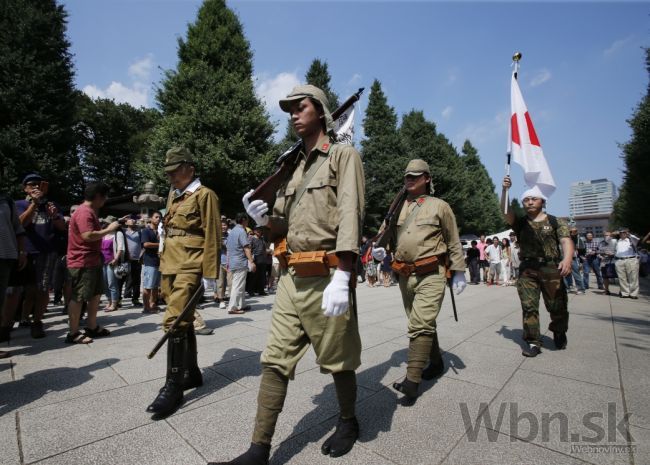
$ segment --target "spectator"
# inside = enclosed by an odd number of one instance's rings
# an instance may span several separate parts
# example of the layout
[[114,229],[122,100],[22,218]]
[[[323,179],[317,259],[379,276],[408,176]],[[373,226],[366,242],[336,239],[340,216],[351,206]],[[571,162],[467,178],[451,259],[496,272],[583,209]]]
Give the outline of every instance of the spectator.
[[466,259],[469,270],[470,278],[470,284],[478,285],[480,282],[480,260],[481,252],[479,248],[476,240],[471,240],[471,247],[467,250],[467,254]]
[[573,290],[573,283],[575,280],[575,291],[576,295],[584,295],[585,284],[582,275],[580,271],[580,267],[584,259],[586,251],[585,241],[578,234],[577,227],[573,226],[570,229],[570,237],[574,244],[574,255],[572,261],[572,273],[564,278],[566,286],[569,291]]
[[511,245],[510,249],[511,255],[511,284],[515,284],[519,276],[519,269],[521,262],[519,255],[520,253],[520,247],[515,233],[513,232],[509,235]]
[[49,301],[49,290],[53,283],[53,273],[57,256],[55,236],[55,231],[65,231],[66,227],[64,219],[57,205],[47,199],[49,183],[37,173],[31,173],[26,176],[22,182],[27,199],[16,201],[15,206],[21,222],[26,232],[25,249],[28,255],[27,274],[27,281],[23,283],[24,289],[23,315],[28,315],[33,310],[33,320],[31,324],[31,337],[36,338],[45,337],[42,320]]
[[[0,191],[0,318],[0,342],[7,342],[10,338],[10,334],[13,324],[13,314],[10,314],[4,304],[10,275],[13,270],[21,270],[25,268],[27,261],[25,246],[25,231],[18,217],[14,201],[9,196]],[[8,352],[0,351],[0,359],[9,356]]]
[[249,270],[254,271],[255,265],[251,251],[251,247],[246,230],[248,223],[248,216],[244,213],[237,213],[236,220],[237,225],[230,231],[226,245],[227,249],[228,265],[229,269],[232,274],[232,281],[228,314],[241,314],[250,309],[250,306],[245,305],[246,278]]
[[368,283],[367,283],[369,287],[375,287],[378,278],[377,275],[377,264],[372,254],[374,247],[375,243],[370,243],[368,249],[370,254],[367,259],[366,266],[366,276]]
[[389,287],[392,283],[392,272],[391,263],[393,259],[391,251],[387,251],[385,257],[381,261],[380,269],[382,282],[384,287]]
[[500,243],[498,237],[494,236],[491,243],[485,250],[486,257],[488,258],[489,264],[489,270],[488,285],[494,284],[497,285],[499,284],[499,277],[501,274],[501,257],[502,259]]
[[125,234],[130,266],[130,271],[125,281],[125,288],[124,297],[131,298],[132,304],[135,307],[143,305],[139,301],[140,294],[142,269],[141,265],[142,247],[142,243],[141,232],[134,219],[131,218],[126,220],[126,228]]
[[226,308],[226,291],[230,284],[230,279],[227,263],[227,247],[226,245],[229,233],[228,220],[223,216],[221,220],[222,234],[222,242],[220,266],[219,274],[215,294],[215,301],[219,304],[219,308],[224,309]]
[[143,313],[156,313],[160,310],[157,304],[158,298],[158,290],[160,286],[161,276],[159,269],[160,264],[159,253],[159,245],[160,241],[159,230],[159,225],[161,221],[161,213],[156,211],[151,214],[150,221],[147,226],[141,233],[141,237],[143,253]]
[[610,279],[616,279],[616,270],[614,260],[616,249],[616,239],[613,238],[611,232],[607,231],[604,234],[604,239],[599,244],[598,252],[601,260],[601,274],[603,281],[604,291],[605,289],[604,295],[610,295],[609,287]]
[[512,260],[511,259],[511,251],[510,242],[507,238],[503,238],[501,242],[501,266],[502,286],[507,286],[510,284]]
[[583,280],[585,289],[589,289],[589,276],[590,270],[593,270],[596,277],[598,289],[604,289],[602,277],[600,269],[600,258],[598,254],[599,243],[594,240],[593,233],[589,232],[586,234],[585,247],[586,252],[585,255],[585,259],[583,263]]
[[638,299],[639,287],[639,264],[638,255],[635,243],[630,237],[629,231],[626,227],[619,231],[620,237],[615,246],[615,265],[620,287],[619,297],[624,298]]
[[[124,234],[120,232],[118,222],[118,228],[114,231],[107,233],[101,240],[101,249],[104,261],[103,272],[105,294],[108,301],[104,311],[109,312],[117,310],[120,304],[120,280],[115,273],[115,267],[123,260],[125,251],[125,245]],[[113,216],[108,216],[103,223],[110,224],[118,220]]]
[[[91,183],[86,186],[84,193],[84,201],[71,217],[68,238],[67,264],[71,279],[72,289],[72,297],[69,306],[69,332],[66,338],[65,343],[84,344],[92,342],[94,338],[108,336],[110,332],[97,324],[97,313],[100,299],[103,288],[102,281],[102,253],[101,242],[103,237],[116,231],[119,226],[119,222],[113,222],[103,229],[100,228],[97,212],[104,205],[110,188],[104,183]],[[83,335],[79,330],[79,324],[81,309],[83,302],[87,302],[87,326]]]
[[488,282],[489,267],[489,263],[485,254],[485,250],[489,245],[484,234],[481,234],[479,240],[477,244],[477,248],[479,251],[479,261],[478,265],[480,270],[482,270],[483,276],[483,282],[486,283]]
[[251,277],[252,281],[249,294],[252,295],[256,293],[261,296],[267,295],[264,284],[265,283],[266,269],[266,243],[263,237],[263,228],[259,226],[255,228],[250,240],[251,246],[251,252],[252,252],[255,265],[255,270]]

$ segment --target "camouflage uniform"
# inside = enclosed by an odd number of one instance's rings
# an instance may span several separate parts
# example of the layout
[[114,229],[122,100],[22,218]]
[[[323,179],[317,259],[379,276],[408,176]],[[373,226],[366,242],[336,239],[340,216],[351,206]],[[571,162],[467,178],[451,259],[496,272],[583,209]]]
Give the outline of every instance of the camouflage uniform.
[[551,319],[549,330],[553,332],[563,333],[567,331],[569,316],[567,306],[568,302],[567,291],[563,280],[557,267],[562,258],[560,250],[560,238],[569,237],[569,230],[565,221],[557,219],[557,229],[548,216],[542,221],[531,221],[526,216],[516,218],[513,229],[517,235],[520,247],[520,276],[517,282],[517,288],[523,312],[523,322],[524,338],[528,343],[541,346],[539,315],[539,299],[541,291],[546,307],[550,314]]

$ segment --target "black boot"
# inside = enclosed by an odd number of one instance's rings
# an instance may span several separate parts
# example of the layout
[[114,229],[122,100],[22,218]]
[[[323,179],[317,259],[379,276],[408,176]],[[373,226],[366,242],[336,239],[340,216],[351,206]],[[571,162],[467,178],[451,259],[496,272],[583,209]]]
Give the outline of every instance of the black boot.
[[270,445],[251,443],[250,448],[243,454],[229,462],[209,462],[208,465],[268,465],[270,452]]
[[419,384],[412,381],[405,377],[401,383],[397,382],[393,384],[393,388],[398,391],[405,395],[409,400],[415,400],[419,395]]
[[332,457],[340,457],[348,453],[353,447],[359,436],[359,426],[356,417],[348,419],[339,418],[335,431],[323,444],[320,451],[325,455],[329,455]]
[[529,348],[522,350],[522,355],[526,357],[533,358],[540,354],[541,354],[541,349],[538,345],[529,344]]
[[184,378],[184,390],[186,390],[199,387],[203,385],[203,380],[200,368],[198,367],[197,356],[197,346],[196,337],[193,326],[191,324],[188,329],[187,338],[188,343],[187,347]]
[[554,340],[555,346],[557,350],[563,350],[566,348],[567,344],[567,339],[566,332],[554,332]]
[[422,374],[422,378],[426,380],[430,380],[436,378],[440,376],[444,373],[444,363],[440,351],[437,332],[433,336],[433,341],[430,353],[430,358],[428,366],[423,370]]
[[163,418],[174,412],[183,403],[183,390],[185,374],[185,366],[188,338],[185,332],[173,335],[168,339],[167,370],[167,379],[165,384],[152,404],[147,407],[146,411],[153,414],[158,418]]

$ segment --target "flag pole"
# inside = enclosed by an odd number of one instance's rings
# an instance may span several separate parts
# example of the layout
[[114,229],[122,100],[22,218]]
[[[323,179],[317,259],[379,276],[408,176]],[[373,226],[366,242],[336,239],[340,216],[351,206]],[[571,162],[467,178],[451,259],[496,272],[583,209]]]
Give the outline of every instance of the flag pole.
[[[508,131],[509,135],[508,146],[507,144],[506,165],[505,170],[506,172],[506,176],[510,177],[511,158],[512,132],[512,125],[510,122]],[[519,62],[521,60],[522,56],[521,52],[515,52],[512,57],[513,61],[514,71],[514,77],[516,80],[518,76]],[[507,190],[505,194],[504,210],[504,214],[507,214],[509,205],[509,190]]]

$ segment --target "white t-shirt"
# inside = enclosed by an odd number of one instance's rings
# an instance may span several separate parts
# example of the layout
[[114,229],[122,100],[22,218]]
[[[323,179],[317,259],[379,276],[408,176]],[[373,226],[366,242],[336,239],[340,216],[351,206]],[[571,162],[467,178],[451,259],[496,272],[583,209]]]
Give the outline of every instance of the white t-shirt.
[[500,263],[501,259],[501,250],[497,245],[496,247],[492,244],[485,249],[485,253],[487,256],[490,263]]

